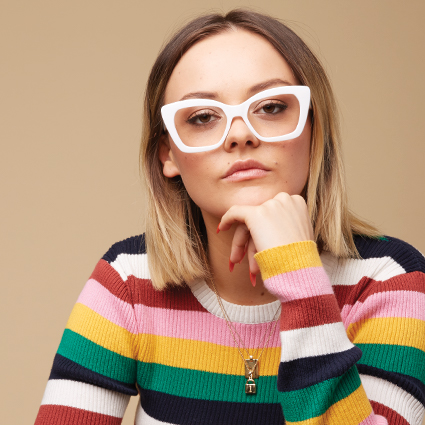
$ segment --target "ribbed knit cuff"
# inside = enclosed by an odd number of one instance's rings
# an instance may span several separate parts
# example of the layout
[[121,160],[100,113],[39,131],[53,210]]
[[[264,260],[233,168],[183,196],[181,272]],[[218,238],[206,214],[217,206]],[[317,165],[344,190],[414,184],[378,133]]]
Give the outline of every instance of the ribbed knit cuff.
[[318,252],[316,243],[313,241],[302,241],[267,249],[259,252],[254,256],[261,271],[263,281],[279,274],[295,271],[301,269],[312,267],[321,267],[322,265],[320,257]]

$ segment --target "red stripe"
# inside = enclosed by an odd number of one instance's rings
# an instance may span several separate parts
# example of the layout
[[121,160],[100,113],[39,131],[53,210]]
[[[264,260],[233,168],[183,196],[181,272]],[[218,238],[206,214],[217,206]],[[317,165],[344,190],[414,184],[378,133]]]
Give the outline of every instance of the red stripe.
[[406,425],[410,425],[409,424],[406,419],[397,413],[397,412],[390,408],[380,403],[370,400],[373,410],[376,415],[380,415],[385,417],[388,421],[388,424]]
[[124,301],[128,303],[132,304],[132,300],[130,296],[127,283],[123,281],[117,271],[105,260],[101,259],[97,264],[95,268],[90,277],[90,278],[94,279],[105,287],[109,291],[114,295]]
[[341,316],[337,301],[333,294],[331,294],[300,299],[285,303],[282,304],[282,313],[280,325],[280,330],[283,331],[316,326],[332,323],[341,322]]
[[187,285],[181,286],[171,286],[161,292],[153,288],[150,280],[137,278],[131,275],[128,280],[128,284],[134,298],[133,299],[134,304],[142,304],[149,307],[153,307],[177,310],[196,311],[206,312],[207,310],[200,304]]
[[381,292],[400,291],[411,291],[425,293],[425,274],[418,271],[396,276],[385,281],[376,281],[367,277],[363,277],[356,285],[337,285],[333,286],[334,291],[337,298],[340,309],[347,304],[352,305],[357,301],[364,302],[370,295]]
[[200,311],[206,312],[206,310],[193,295],[189,287],[185,285],[180,287],[172,286],[162,291],[155,290],[151,284],[151,280],[137,278],[132,275],[124,282],[120,276],[112,266],[106,260],[100,260],[92,273],[91,277],[101,284],[114,295],[124,301],[131,304],[143,304],[150,307],[164,308],[177,310]]
[[96,280],[106,288],[110,292],[122,300],[130,304],[143,304],[149,307],[153,307],[166,308],[174,310],[206,311],[195,297],[188,286],[172,286],[162,291],[157,291],[152,285],[150,279],[140,279],[132,275],[124,282],[121,277],[113,267],[106,260],[100,260],[97,264],[93,272],[90,277]]
[[119,418],[70,407],[55,405],[42,405],[39,410],[39,412],[34,425],[64,425],[68,424],[89,425],[120,425],[123,418]]

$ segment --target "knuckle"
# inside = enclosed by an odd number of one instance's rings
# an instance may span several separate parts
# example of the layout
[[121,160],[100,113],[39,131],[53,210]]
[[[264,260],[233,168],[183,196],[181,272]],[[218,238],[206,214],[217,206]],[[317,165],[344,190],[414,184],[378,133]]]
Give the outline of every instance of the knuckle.
[[279,200],[283,202],[287,201],[290,197],[291,196],[287,193],[285,192],[281,192],[277,194],[274,199]]
[[297,206],[303,207],[307,207],[307,205],[304,198],[302,196],[298,195],[295,195],[292,197],[294,202]]
[[292,195],[292,199],[298,202],[300,202],[305,203],[305,202],[304,198],[300,195],[296,194],[297,195]]

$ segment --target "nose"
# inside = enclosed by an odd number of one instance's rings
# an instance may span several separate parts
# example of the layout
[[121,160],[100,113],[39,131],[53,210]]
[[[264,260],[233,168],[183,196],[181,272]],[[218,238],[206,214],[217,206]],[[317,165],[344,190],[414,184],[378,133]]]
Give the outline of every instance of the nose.
[[234,117],[231,124],[229,131],[226,138],[224,142],[224,149],[229,152],[235,149],[240,148],[250,147],[255,148],[260,144],[260,140],[255,136],[241,117]]

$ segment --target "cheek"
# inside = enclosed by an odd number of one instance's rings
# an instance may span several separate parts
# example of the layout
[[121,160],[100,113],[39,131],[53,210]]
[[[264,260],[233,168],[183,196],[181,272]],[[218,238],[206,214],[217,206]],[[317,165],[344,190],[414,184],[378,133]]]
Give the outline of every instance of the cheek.
[[208,158],[205,154],[190,153],[192,154],[183,154],[178,157],[178,164],[182,180],[190,197],[196,202],[196,199],[202,191],[208,190],[212,190],[212,183],[211,178],[214,171],[214,164],[210,157]]
[[299,137],[282,143],[275,155],[275,163],[280,170],[278,173],[286,187],[285,190],[292,195],[295,194],[300,194],[306,184],[309,173],[310,161],[310,130],[303,132]]
[[299,179],[303,180],[303,188],[305,184],[309,173],[310,162],[311,146],[311,123],[309,119],[301,136],[297,139],[292,153],[293,161],[298,171],[297,174]]

